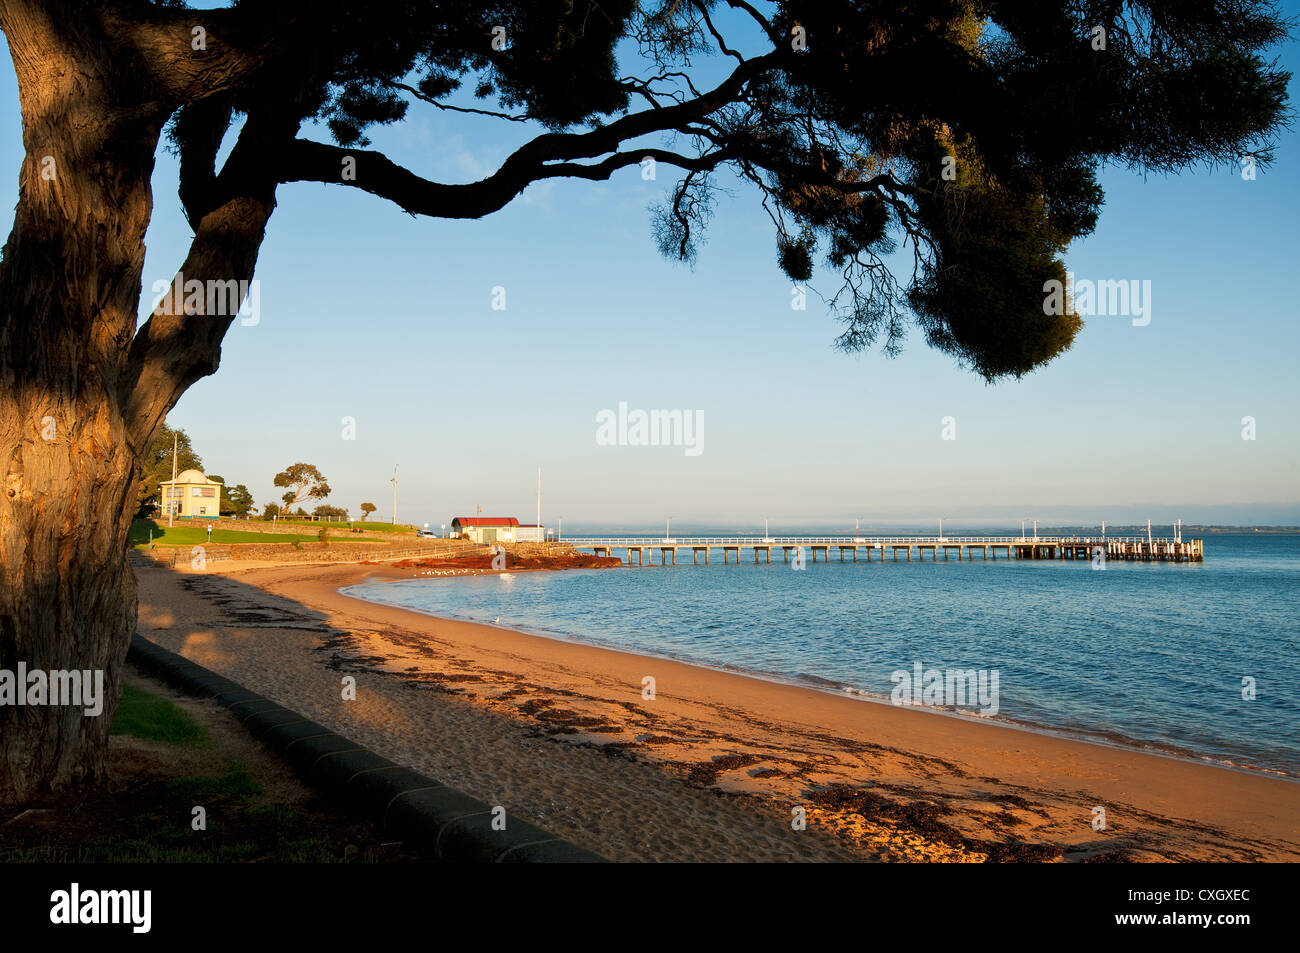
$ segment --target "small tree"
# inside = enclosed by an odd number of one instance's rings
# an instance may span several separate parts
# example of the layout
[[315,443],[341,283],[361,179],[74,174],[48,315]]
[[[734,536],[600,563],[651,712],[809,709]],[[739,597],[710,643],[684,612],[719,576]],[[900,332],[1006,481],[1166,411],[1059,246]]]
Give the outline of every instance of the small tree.
[[281,513],[281,507],[277,504],[272,502],[267,504],[263,507],[262,518],[263,521],[272,521]]
[[376,504],[369,502],[364,502],[359,506],[362,514],[361,521],[365,522],[368,516],[377,510]]
[[284,509],[287,511],[296,505],[309,500],[322,500],[328,496],[331,490],[322,473],[313,465],[300,462],[292,465],[275,476],[273,485],[289,489],[282,497],[285,503]]
[[253,503],[252,493],[242,484],[231,486],[227,484],[223,477],[210,473],[208,478],[221,484],[219,511],[221,516],[232,515],[242,518],[246,516]]
[[228,499],[233,508],[234,514],[241,518],[246,518],[254,507],[254,499],[251,492],[244,484],[236,484],[228,489]]
[[349,516],[348,512],[345,508],[324,504],[316,507],[312,512],[313,517],[324,518],[342,521],[346,521]]

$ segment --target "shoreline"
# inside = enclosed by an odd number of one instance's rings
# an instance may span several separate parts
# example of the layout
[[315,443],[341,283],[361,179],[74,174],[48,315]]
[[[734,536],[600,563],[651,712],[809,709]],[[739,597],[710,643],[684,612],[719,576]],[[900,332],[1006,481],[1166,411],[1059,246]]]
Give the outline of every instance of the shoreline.
[[[574,841],[615,859],[1142,860],[1300,860],[1300,789],[1284,777],[1192,759],[1066,738],[1021,727],[922,709],[918,711],[814,688],[390,606],[338,592],[349,584],[420,579],[416,571],[373,565],[316,565],[184,574],[150,567],[141,571],[141,633],[341,731],[366,734],[390,756],[488,800],[509,789],[515,809]],[[366,706],[337,702],[338,676],[346,671],[366,686]],[[807,830],[791,831],[791,810],[806,811]],[[656,679],[655,700],[642,699],[642,678]],[[1106,830],[1091,826],[1098,806],[1106,808]]]
[[[856,689],[815,675],[788,676],[684,656],[657,654],[611,644],[594,637],[541,627],[523,628],[455,615],[440,615],[410,606],[364,598],[345,590],[371,584],[381,585],[439,579],[451,580],[465,574],[497,574],[490,571],[462,571],[458,574],[434,577],[419,573],[412,577],[374,576],[340,586],[338,595],[367,604],[402,610],[445,622],[460,623],[507,631],[526,636],[638,656],[649,661],[669,661],[710,671],[771,683],[806,689],[849,701],[883,705],[956,720],[967,723],[993,725],[1058,739],[1176,760],[1300,784],[1300,774],[1282,769],[1237,762],[1168,742],[1157,742],[1131,737],[1109,728],[1062,727],[1005,715],[977,716],[941,706],[917,705],[895,705],[887,695]],[[528,568],[508,572],[553,572],[558,570]],[[574,569],[569,572],[595,572],[604,570]]]

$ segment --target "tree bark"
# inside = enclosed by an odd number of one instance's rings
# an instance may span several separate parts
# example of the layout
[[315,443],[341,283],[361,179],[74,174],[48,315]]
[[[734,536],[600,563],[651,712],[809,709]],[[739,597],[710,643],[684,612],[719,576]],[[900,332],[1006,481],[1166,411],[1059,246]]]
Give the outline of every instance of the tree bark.
[[105,702],[97,718],[77,706],[0,706],[0,801],[19,801],[65,783],[101,778],[108,732],[118,696],[121,666],[135,622],[135,585],[125,563],[126,539],[143,448],[128,434],[118,408],[119,369],[133,332],[141,288],[145,233],[151,209],[150,179],[161,120],[154,109],[125,107],[107,96],[118,78],[103,68],[108,58],[64,56],[71,42],[105,53],[103,38],[77,33],[77,18],[62,21],[59,12],[25,7],[4,9],[4,26],[18,75],[26,155],[20,173],[20,194],[13,227],[0,264],[0,447],[5,453],[0,501],[0,669],[103,671]]
[[[102,711],[90,717],[81,706],[0,704],[0,803],[17,803],[73,783],[103,780],[109,730],[120,692],[121,669],[137,619],[136,583],[126,561],[127,538],[144,457],[164,416],[191,383],[217,368],[221,338],[234,315],[187,315],[171,301],[136,335],[147,229],[152,209],[151,178],[161,128],[178,104],[113,31],[112,10],[69,3],[0,1],[0,25],[9,43],[18,79],[25,149],[15,221],[0,263],[0,523],[0,669],[103,673]],[[250,280],[273,199],[273,188],[229,196],[203,216],[181,274],[188,278]]]

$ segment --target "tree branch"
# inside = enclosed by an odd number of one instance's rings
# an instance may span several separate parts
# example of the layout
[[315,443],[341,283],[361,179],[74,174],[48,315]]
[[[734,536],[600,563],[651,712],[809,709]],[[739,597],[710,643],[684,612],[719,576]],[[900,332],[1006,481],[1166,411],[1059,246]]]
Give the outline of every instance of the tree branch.
[[526,122],[534,118],[526,114],[512,114],[494,110],[490,110],[459,106],[442,102],[421,92],[408,84],[396,81],[390,81],[383,84],[390,88],[403,91],[417,99],[441,110],[503,119],[515,122]]
[[[500,210],[535,181],[561,177],[601,180],[609,178],[616,170],[637,164],[646,158],[689,170],[708,170],[736,156],[721,150],[697,156],[688,156],[658,148],[613,153],[594,164],[570,162],[542,163],[523,168],[507,163],[493,175],[473,183],[449,184],[428,181],[376,151],[348,149],[306,140],[295,140],[284,156],[291,170],[280,181],[314,181],[352,186],[392,202],[410,214],[442,218],[475,219]],[[354,161],[355,178],[341,178],[344,160]]]
[[[231,280],[241,289],[251,280],[267,222],[274,208],[274,202],[247,197],[232,200],[202,217],[188,253],[166,294],[132,340],[123,377],[123,418],[132,435],[138,439],[152,433],[162,418],[191,384],[215,371],[219,363],[222,339],[238,312],[239,304],[222,291]],[[194,281],[200,289],[197,307],[187,307]],[[217,288],[216,302],[209,290]]]
[[[409,213],[448,218],[477,218],[500,209],[534,181],[561,176],[603,178],[647,155],[686,169],[710,168],[736,153],[712,153],[717,158],[689,157],[656,148],[627,153],[616,152],[622,143],[656,132],[675,131],[697,134],[692,124],[732,101],[750,78],[776,62],[779,53],[773,52],[740,65],[727,79],[712,90],[685,102],[636,113],[583,133],[549,133],[538,136],[515,151],[494,174],[477,182],[465,184],[440,184],[422,178],[376,151],[349,149],[295,138],[277,156],[276,177],[279,182],[311,181],[352,186],[393,201]],[[604,157],[597,165],[580,165],[576,160]],[[349,159],[355,167],[344,167]]]
[[173,104],[189,103],[245,85],[259,68],[269,62],[276,51],[292,44],[288,37],[301,18],[295,13],[269,25],[264,12],[255,17],[243,9],[196,10],[139,5],[114,4],[105,14],[105,29],[117,49],[134,51],[149,74],[151,88],[162,91]]

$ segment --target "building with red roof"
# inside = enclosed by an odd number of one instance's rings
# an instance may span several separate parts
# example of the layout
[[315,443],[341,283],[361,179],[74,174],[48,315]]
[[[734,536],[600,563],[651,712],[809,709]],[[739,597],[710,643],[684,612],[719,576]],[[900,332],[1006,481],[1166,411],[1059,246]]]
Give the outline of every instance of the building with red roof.
[[476,516],[474,517],[454,517],[451,524],[451,536],[465,538],[481,544],[503,542],[515,542],[517,538],[517,530],[521,523],[514,517],[492,517]]

